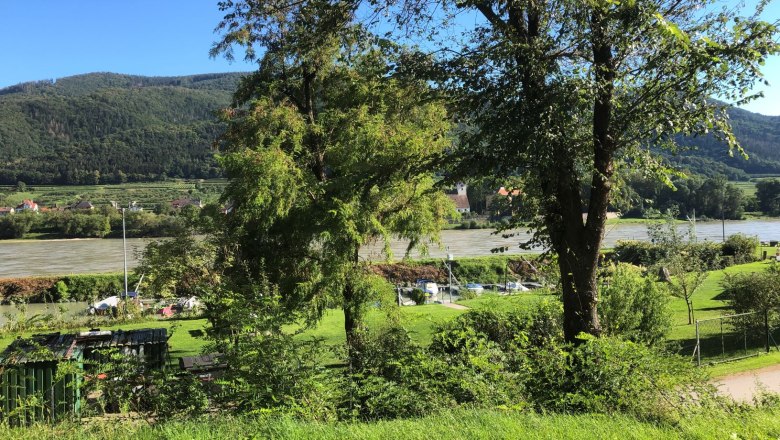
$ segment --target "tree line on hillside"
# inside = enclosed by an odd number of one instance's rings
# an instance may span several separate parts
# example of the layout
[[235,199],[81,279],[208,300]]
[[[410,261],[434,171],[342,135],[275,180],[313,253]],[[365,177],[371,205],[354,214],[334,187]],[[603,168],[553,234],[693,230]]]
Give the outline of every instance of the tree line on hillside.
[[213,157],[212,144],[225,127],[215,119],[215,112],[230,102],[230,93],[238,79],[236,74],[223,74],[204,81],[210,86],[192,87],[201,83],[187,78],[171,78],[161,81],[140,77],[135,85],[133,77],[120,81],[112,76],[86,75],[62,80],[51,86],[35,85],[0,94],[0,184],[13,184],[18,181],[34,184],[87,184],[158,180],[167,177],[198,178],[217,177],[220,173]]

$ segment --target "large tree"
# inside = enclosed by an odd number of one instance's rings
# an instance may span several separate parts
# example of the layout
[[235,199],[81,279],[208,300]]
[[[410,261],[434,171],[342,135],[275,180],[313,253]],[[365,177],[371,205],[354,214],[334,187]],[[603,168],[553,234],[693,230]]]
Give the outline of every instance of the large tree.
[[675,138],[710,133],[726,141],[733,152],[743,153],[729,127],[724,105],[713,98],[740,103],[751,99],[749,90],[760,77],[759,68],[768,54],[777,52],[775,26],[751,17],[738,17],[739,9],[712,10],[713,2],[693,0],[569,1],[517,0],[512,1],[470,0],[456,3],[455,8],[476,11],[482,18],[462,46],[443,51],[442,85],[449,90],[464,122],[458,159],[464,172],[500,176],[518,175],[523,176],[526,213],[516,219],[535,222],[537,238],[557,253],[562,279],[566,340],[576,342],[578,333],[600,334],[596,274],[611,194],[627,169],[639,169],[669,182],[668,171],[655,154],[661,149],[677,150]]
[[247,285],[261,278],[278,287],[281,303],[290,319],[305,318],[311,322],[319,318],[326,307],[342,306],[350,360],[358,359],[363,314],[368,300],[376,298],[383,285],[359,256],[360,246],[376,239],[388,243],[392,235],[410,240],[410,246],[425,245],[427,238],[436,236],[445,215],[451,211],[451,203],[434,187],[433,164],[449,144],[449,122],[442,105],[422,98],[431,95],[426,81],[401,77],[389,61],[397,50],[393,45],[368,37],[351,24],[351,10],[327,2],[306,0],[299,2],[226,2],[221,6],[228,12],[222,25],[225,32],[214,53],[228,52],[234,44],[245,45],[251,59],[260,48],[259,71],[245,79],[235,96],[235,105],[224,113],[230,127],[221,145],[221,162],[230,181],[224,195],[233,208],[226,218],[226,243],[232,243],[233,270],[228,270],[229,277],[245,279]]
[[[463,175],[523,176],[526,212],[518,220],[532,220],[538,232],[536,238],[557,253],[562,279],[566,340],[576,342],[578,333],[600,334],[596,274],[611,194],[626,169],[638,169],[669,182],[668,171],[655,154],[660,149],[677,150],[677,137],[711,133],[727,142],[731,151],[743,153],[731,131],[722,101],[741,104],[753,98],[749,91],[761,77],[759,69],[768,54],[777,53],[776,26],[757,19],[763,2],[753,16],[741,17],[742,8],[721,7],[713,0],[465,0],[452,3],[444,1],[390,0],[381,2],[272,0],[222,3],[230,12],[225,23],[236,42],[260,43],[267,48],[309,41],[314,48],[324,36],[346,33],[350,26],[319,28],[308,26],[317,18],[324,23],[351,23],[358,14],[370,25],[389,15],[398,26],[379,28],[386,33],[413,30],[433,34],[432,55],[409,57],[417,66],[409,71],[434,82],[450,95],[452,106],[461,119],[460,148],[454,156]],[[306,39],[286,28],[279,31],[280,20],[308,32]],[[290,14],[305,9],[305,14]]]

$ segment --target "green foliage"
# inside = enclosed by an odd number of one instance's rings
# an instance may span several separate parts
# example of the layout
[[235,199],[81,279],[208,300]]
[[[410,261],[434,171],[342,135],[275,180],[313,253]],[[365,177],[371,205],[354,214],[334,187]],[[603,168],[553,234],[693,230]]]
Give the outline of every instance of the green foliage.
[[69,299],[70,295],[68,285],[62,280],[57,281],[51,289],[51,296],[52,300],[57,301],[65,301]]
[[699,176],[685,177],[678,177],[671,180],[673,187],[661,181],[637,174],[626,177],[627,187],[631,201],[623,212],[624,216],[631,217],[642,216],[646,218],[652,218],[648,213],[656,211],[672,211],[684,217],[711,218],[741,219],[747,202],[744,193],[741,189],[730,183],[721,175],[709,178]]
[[628,264],[617,264],[606,269],[602,275],[604,285],[600,292],[599,317],[604,333],[611,336],[620,336],[629,340],[649,345],[655,345],[662,341],[671,328],[671,315],[668,305],[668,294],[662,284],[655,282],[652,276],[644,277],[640,269]]
[[169,369],[164,371],[154,371],[153,376],[153,386],[146,389],[145,399],[150,412],[155,415],[157,419],[164,420],[200,415],[208,408],[208,396],[197,376],[189,373],[175,373]]
[[734,264],[743,264],[751,262],[757,259],[756,255],[759,244],[759,240],[755,237],[748,236],[744,234],[733,234],[735,235],[730,235],[722,245],[722,251],[723,255],[733,257]]
[[768,180],[761,180],[756,185],[756,197],[757,197],[760,210],[769,215],[776,215],[780,214],[780,180],[776,179],[770,179]]
[[11,239],[15,239],[22,238],[32,228],[35,223],[35,214],[25,213],[19,213],[21,214],[7,215],[0,218],[0,239],[6,238]]
[[[71,275],[63,277],[61,280],[67,287],[71,299],[82,301],[94,301],[108,296],[119,295],[124,291],[124,281],[123,274],[118,274]],[[129,273],[128,284],[131,286],[138,281],[138,277]]]
[[143,288],[147,295],[163,298],[184,297],[200,295],[211,286],[219,282],[219,275],[215,267],[216,250],[214,244],[208,240],[200,239],[188,234],[180,234],[172,238],[165,240],[151,242],[145,247],[138,265],[134,271],[139,276],[144,275]]
[[756,273],[748,273],[730,274],[725,277],[723,281],[724,290],[723,295],[727,297],[729,302],[735,313],[757,312],[756,319],[762,322],[766,311],[774,322],[780,315],[780,294],[777,289],[780,284],[780,266],[773,263],[769,270]]
[[684,250],[689,257],[694,259],[708,269],[719,269],[731,261],[723,259],[723,249],[721,244],[711,242],[687,243],[675,248],[664,244],[657,244],[645,241],[621,240],[615,245],[614,254],[616,261],[649,267],[653,267],[672,257],[678,252]]
[[556,411],[575,412],[626,413],[644,417],[676,419],[681,416],[679,411],[694,399],[708,400],[712,398],[714,390],[706,381],[700,370],[693,369],[685,359],[660,355],[643,345],[611,337],[595,338],[583,335],[585,343],[569,348],[551,346],[538,348],[529,357],[534,379],[528,382],[528,391],[539,408]]
[[410,297],[412,301],[414,301],[417,305],[421,305],[425,304],[427,298],[427,294],[422,289],[418,288],[414,288],[410,293]]
[[508,258],[486,258],[484,259],[458,259],[452,263],[452,267],[453,275],[462,283],[473,282],[503,284],[506,278],[511,281],[515,279],[510,271]]
[[70,213],[60,218],[60,225],[62,234],[67,237],[92,238],[101,238],[107,235],[111,230],[109,218],[101,215],[85,214],[74,214]]
[[213,112],[229,104],[231,95],[241,74],[220,74],[162,78],[109,74],[92,74],[63,78],[54,83],[46,82],[22,84],[0,90],[0,164],[0,184],[13,185],[22,180],[28,184],[91,184],[110,182],[158,180],[162,175],[185,178],[206,178],[219,176],[210,146],[222,127],[213,117]]

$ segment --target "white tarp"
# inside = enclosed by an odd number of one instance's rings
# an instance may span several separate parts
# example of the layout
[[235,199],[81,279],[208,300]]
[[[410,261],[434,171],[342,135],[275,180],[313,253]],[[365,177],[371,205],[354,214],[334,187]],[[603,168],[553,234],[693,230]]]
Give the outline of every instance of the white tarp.
[[198,309],[201,305],[200,301],[197,297],[193,296],[189,298],[180,298],[177,305],[183,309]]
[[111,296],[92,304],[92,307],[97,310],[106,310],[112,307],[117,307],[120,300],[118,296]]

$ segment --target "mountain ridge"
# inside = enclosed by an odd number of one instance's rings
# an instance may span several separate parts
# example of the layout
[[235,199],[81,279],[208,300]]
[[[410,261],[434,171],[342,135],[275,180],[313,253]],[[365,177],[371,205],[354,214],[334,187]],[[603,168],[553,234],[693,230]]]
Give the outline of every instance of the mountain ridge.
[[[0,89],[0,184],[11,185],[19,181],[31,184],[70,184],[119,183],[125,181],[154,181],[168,177],[187,178],[210,178],[222,175],[215,161],[212,146],[224,127],[214,117],[216,110],[229,105],[243,72],[213,73],[172,76],[149,76],[96,72],[49,80],[25,82]],[[780,175],[780,116],[766,116],[733,107],[729,112],[734,132],[751,159],[745,160],[737,155],[730,157],[726,145],[711,136],[680,139],[681,151],[676,155],[667,155],[669,162],[691,172],[708,176],[723,174],[733,180],[747,180],[751,174]]]

